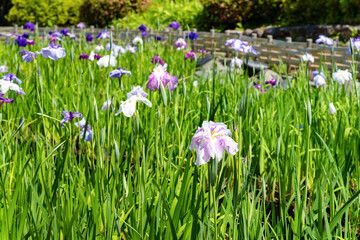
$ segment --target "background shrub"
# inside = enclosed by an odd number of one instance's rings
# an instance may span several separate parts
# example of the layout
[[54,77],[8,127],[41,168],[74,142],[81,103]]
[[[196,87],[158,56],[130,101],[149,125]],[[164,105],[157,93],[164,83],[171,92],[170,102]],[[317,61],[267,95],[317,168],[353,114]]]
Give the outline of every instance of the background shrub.
[[141,12],[147,9],[151,1],[152,0],[84,0],[80,10],[80,18],[84,21],[91,25],[96,25],[101,27],[109,24],[113,19],[122,18],[126,16],[130,12],[137,12],[135,13]]
[[139,25],[144,24],[148,27],[163,29],[169,25],[172,21],[176,21],[180,23],[182,29],[197,27],[202,21],[201,17],[203,7],[200,1],[198,0],[189,1],[185,0],[176,2],[167,0],[163,1],[156,0],[152,2],[147,11],[139,13],[133,13],[123,18],[114,20],[112,24],[120,28],[130,27],[132,29],[136,29]]
[[41,26],[51,26],[55,25],[76,24],[79,20],[79,9],[83,0],[12,0],[13,7],[10,9],[9,13],[6,17],[7,20],[12,23],[16,23],[21,25],[29,21],[33,22],[37,22]]

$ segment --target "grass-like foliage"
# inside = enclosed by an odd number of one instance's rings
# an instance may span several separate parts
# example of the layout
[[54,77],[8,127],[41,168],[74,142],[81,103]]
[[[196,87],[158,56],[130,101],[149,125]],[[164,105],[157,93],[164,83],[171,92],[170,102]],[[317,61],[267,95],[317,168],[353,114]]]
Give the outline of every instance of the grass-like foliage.
[[[89,54],[96,46],[85,42],[84,35],[79,41],[64,38],[61,42],[67,56],[56,61],[39,56],[32,62],[23,62],[17,45],[0,43],[0,63],[6,62],[10,72],[23,81],[20,85],[26,94],[25,96],[9,91],[6,97],[16,99],[13,103],[0,106],[0,239],[335,239],[354,239],[358,237],[360,216],[358,183],[360,179],[359,151],[360,108],[355,88],[348,92],[336,82],[331,81],[330,73],[325,71],[328,77],[327,86],[318,88],[309,87],[307,65],[301,65],[286,91],[277,85],[262,93],[251,84],[255,80],[242,71],[230,69],[226,71],[206,70],[196,75],[195,61],[184,59],[187,50],[177,51],[175,47],[161,42],[145,41],[134,54],[127,52],[118,56],[116,67],[100,68],[95,61],[79,60],[81,52]],[[196,152],[188,150],[192,137],[205,120],[225,123],[232,133],[231,138],[238,143],[239,150],[234,157],[225,152],[221,161],[216,164],[213,158],[207,165],[195,166]],[[179,86],[172,92],[167,87],[155,92],[145,89],[154,66],[151,60],[157,53],[168,65],[167,72],[179,78]],[[153,107],[138,102],[134,117],[114,114],[133,86],[141,85],[147,93]],[[69,121],[61,127],[62,111],[81,112],[93,132],[92,140],[87,142],[81,139],[79,128]],[[120,81],[109,77],[109,73],[118,67],[131,71],[131,77],[123,76]],[[25,48],[34,52],[49,45],[46,39]],[[101,110],[102,104],[113,96],[114,112]],[[337,113],[329,115],[329,105],[333,101]],[[286,67],[280,64],[281,73],[287,75]],[[264,83],[264,76],[260,74],[259,81]],[[99,55],[110,54],[103,49]],[[99,40],[104,47],[107,40]],[[237,130],[233,129],[233,119]]]

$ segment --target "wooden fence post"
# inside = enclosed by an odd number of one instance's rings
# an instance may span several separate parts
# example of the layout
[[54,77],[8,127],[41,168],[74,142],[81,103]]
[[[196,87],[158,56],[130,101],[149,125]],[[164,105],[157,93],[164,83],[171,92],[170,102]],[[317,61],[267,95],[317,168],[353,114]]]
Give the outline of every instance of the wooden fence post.
[[312,48],[312,45],[313,41],[314,40],[310,39],[305,40],[307,41],[307,48]]
[[[267,35],[267,40],[268,44],[273,44],[273,36],[271,35]],[[271,47],[268,47],[267,46],[266,51],[269,53],[271,52]],[[270,54],[269,54],[268,54],[267,59],[268,63],[271,59],[271,58]]]
[[[226,57],[229,57],[230,55],[230,50],[229,46],[226,46]],[[226,30],[225,33],[227,39],[230,38],[230,34],[229,30]]]
[[93,33],[95,32],[94,25],[90,25],[90,32]]
[[16,24],[14,24],[14,32],[17,33],[18,33],[18,25]]
[[210,30],[211,34],[211,38],[212,50],[212,55],[215,51],[215,29],[212,29]]

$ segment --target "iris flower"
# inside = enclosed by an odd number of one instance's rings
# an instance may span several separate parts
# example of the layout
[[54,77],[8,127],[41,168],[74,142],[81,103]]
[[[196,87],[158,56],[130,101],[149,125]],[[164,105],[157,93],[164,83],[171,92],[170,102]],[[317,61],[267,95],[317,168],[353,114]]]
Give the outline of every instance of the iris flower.
[[33,23],[29,22],[27,22],[23,27],[23,29],[30,29],[31,31],[35,31],[35,25]]
[[333,80],[338,82],[339,85],[341,85],[345,84],[346,81],[348,81],[352,80],[352,74],[346,70],[341,70],[339,69],[338,71],[333,73],[332,76]]
[[0,65],[0,71],[1,73],[5,73],[8,72],[8,67],[4,64],[5,65]]
[[60,115],[64,115],[64,117],[61,122],[61,126],[63,129],[63,124],[67,122],[73,122],[71,121],[75,118],[81,118],[84,116],[80,113],[76,112],[73,113],[71,110],[70,112],[66,111],[62,111]]
[[19,78],[18,79],[14,73],[10,73],[12,74],[7,74],[3,76],[2,75],[2,80],[6,81],[10,81],[11,82],[15,81],[19,84],[23,83],[22,82]]
[[132,40],[133,45],[139,45],[137,44],[143,45],[143,41],[141,37],[137,36]]
[[222,160],[223,156],[224,150],[229,154],[233,156],[238,152],[238,144],[230,137],[232,134],[231,132],[224,123],[220,123],[204,121],[201,127],[199,127],[192,139],[189,147],[190,151],[196,150],[197,156],[195,164],[198,165],[202,165],[209,162],[210,158],[216,159],[218,162]]
[[146,32],[147,28],[146,26],[142,24],[142,26],[141,24],[138,28],[138,30],[142,32]]
[[141,36],[149,37],[149,34],[147,32],[143,32],[142,31]]
[[[108,100],[104,102],[102,106],[101,110],[105,111],[109,109],[110,109],[112,101],[113,100]],[[114,108],[111,110],[113,111],[116,109]]]
[[110,72],[109,75],[112,78],[120,78],[124,75],[127,74],[129,78],[131,76],[131,72],[130,71],[126,71],[124,67],[124,69],[121,69],[119,66],[118,68]]
[[195,33],[195,32],[191,32],[185,37],[191,40],[196,40],[198,38],[198,34]]
[[27,44],[27,40],[24,38],[20,36],[19,35],[15,41],[16,45],[18,45],[20,47],[25,47]]
[[332,46],[334,43],[333,39],[330,38],[323,35],[319,35],[319,38],[314,42],[317,44],[323,43],[329,46]]
[[60,44],[56,46],[52,44],[49,44],[49,46],[45,48],[42,48],[41,51],[42,55],[46,58],[49,58],[56,61],[60,58],[62,58],[66,56],[66,53],[64,48],[63,47],[62,49]]
[[176,31],[180,26],[180,24],[178,22],[174,21],[171,23],[170,23],[168,27],[171,27],[175,29]]
[[21,87],[11,81],[7,81],[2,79],[0,81],[0,92],[3,94],[7,93],[10,90],[14,91],[18,94],[26,95],[25,94],[25,93]]
[[186,61],[188,58],[195,59],[196,57],[196,55],[194,51],[192,50],[186,54],[185,59]]
[[30,62],[36,59],[38,55],[42,54],[39,52],[34,53],[29,51],[23,50],[24,49],[20,50],[19,54],[22,54],[22,58],[24,62]]
[[319,74],[319,70],[316,69],[315,71],[312,71],[312,74],[315,78],[318,74],[319,75],[324,78],[325,80],[326,77],[323,71],[320,72],[320,74]]
[[155,65],[159,63],[159,64],[164,65],[165,65],[165,63],[161,58],[158,53],[156,56],[151,58],[151,60],[152,58],[151,63],[155,64]]
[[68,36],[69,32],[69,30],[67,29],[63,29],[59,32],[64,36]]
[[136,52],[137,47],[132,47],[131,45],[127,45],[126,47],[126,51],[128,51],[133,54]]
[[145,99],[148,95],[149,94],[145,92],[141,86],[136,86],[134,87],[133,87],[131,91],[128,94],[127,92],[127,97],[130,98],[133,96],[141,97],[145,97]]
[[110,38],[110,31],[105,30],[105,31],[100,32],[96,37],[97,38],[103,39]]
[[88,59],[91,61],[94,61],[95,59],[98,60],[102,57],[101,56],[97,54],[96,54],[93,50],[90,54]]
[[87,34],[86,37],[86,41],[89,42],[93,41],[93,36],[91,34]]
[[183,38],[179,38],[174,44],[174,46],[178,49],[176,50],[181,50],[187,48],[188,46],[188,45],[184,39]]
[[12,103],[14,102],[14,99],[3,98],[0,93],[0,106],[4,103],[9,103],[7,104]]
[[98,44],[95,48],[95,52],[101,52],[99,51],[104,50],[104,47],[102,45]]
[[84,29],[86,28],[85,24],[83,22],[79,22],[77,25],[77,28]]
[[89,59],[89,55],[86,54],[82,52],[79,56],[79,58],[80,60],[85,59],[85,60]]
[[130,117],[133,116],[136,110],[136,103],[138,102],[142,102],[146,104],[147,106],[151,108],[152,107],[152,103],[146,98],[133,95],[125,101],[120,101],[122,102],[120,106],[119,111],[114,115],[116,116],[120,114],[122,112],[126,117]]
[[159,90],[160,88],[160,82],[165,88],[168,83],[169,85],[169,90],[171,91],[175,90],[178,85],[178,79],[176,76],[172,76],[166,71],[167,69],[167,65],[165,64],[164,66],[160,65],[157,65],[154,69],[154,70],[149,77],[149,81],[147,87],[149,89],[152,91]]
[[313,63],[314,63],[314,58],[312,54],[306,53],[305,54],[301,56],[302,60],[305,62],[309,61]]
[[314,83],[317,88],[321,87],[326,85],[326,81],[324,77],[323,76],[319,74],[320,75],[316,75],[314,78]]
[[230,62],[230,67],[232,68],[236,67],[241,68],[241,67],[243,63],[244,62],[240,59],[236,57],[234,57]]
[[[352,41],[354,49],[354,50],[359,51],[360,51],[360,38],[358,37],[352,40]],[[351,54],[351,48],[350,45],[347,51],[348,54]]]
[[332,115],[336,113],[336,109],[333,103],[331,102],[329,105],[329,114]]
[[97,62],[98,66],[101,67],[109,67],[109,64],[111,67],[115,67],[117,63],[117,62],[116,58],[112,55],[105,55],[105,56],[100,58]]
[[[74,124],[74,125],[80,128],[81,130],[80,136],[82,140],[83,138],[83,136],[84,138],[84,142],[85,141],[91,141],[92,139],[92,135],[93,133],[91,129],[90,125],[86,126],[86,121],[85,118],[83,118],[78,122]],[[85,136],[85,138],[84,135],[85,127],[87,128],[86,129]]]

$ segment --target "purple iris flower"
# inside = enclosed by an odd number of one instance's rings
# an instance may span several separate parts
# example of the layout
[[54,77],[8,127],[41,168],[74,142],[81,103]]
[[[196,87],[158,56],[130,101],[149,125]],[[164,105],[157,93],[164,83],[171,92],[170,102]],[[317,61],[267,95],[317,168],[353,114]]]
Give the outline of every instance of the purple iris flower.
[[186,54],[185,59],[186,61],[188,58],[195,59],[196,57],[196,55],[194,51],[192,50]]
[[27,44],[27,40],[24,38],[20,36],[19,35],[15,41],[16,44],[20,47],[25,47]]
[[142,32],[141,35],[147,37],[149,37],[149,34],[146,32]]
[[131,72],[130,71],[126,71],[124,67],[124,69],[121,69],[119,66],[118,68],[110,72],[109,75],[112,78],[121,78],[123,75],[128,74],[128,78],[129,77],[131,76]]
[[158,53],[156,56],[151,58],[151,60],[152,58],[151,63],[155,64],[155,65],[159,63],[159,64],[164,65],[165,63],[161,58]]
[[188,46],[187,42],[182,38],[179,38],[174,44],[174,46],[178,49],[176,50],[181,50],[187,48]]
[[141,97],[145,97],[145,99],[148,95],[149,94],[145,92],[141,86],[136,86],[134,87],[133,87],[131,91],[128,93],[127,94],[128,99],[132,97],[133,96]]
[[66,56],[66,53],[64,48],[63,47],[62,49],[60,44],[56,46],[52,44],[49,44],[49,46],[41,49],[42,54],[45,58],[49,58],[53,60],[57,60]]
[[6,81],[10,81],[11,82],[15,80],[18,84],[21,84],[22,82],[19,78],[18,79],[14,73],[10,73],[12,74],[7,74],[2,76],[2,80]]
[[8,40],[5,40],[5,44],[10,44],[10,40],[6,39]]
[[168,25],[170,26],[168,27],[171,27],[175,29],[176,31],[180,26],[180,24],[178,22],[174,21]]
[[[352,40],[354,50],[360,51],[360,37],[358,37]],[[351,54],[351,48],[350,45],[347,51],[348,54]]]
[[195,164],[198,165],[202,165],[209,162],[210,158],[216,159],[218,162],[222,160],[223,156],[224,150],[229,154],[233,156],[238,152],[238,144],[230,137],[232,134],[231,132],[224,123],[220,123],[204,121],[195,133],[191,141],[190,148],[189,146],[190,151],[196,150],[197,157]]
[[162,40],[161,36],[157,35],[154,36],[154,37],[156,41],[161,41]]
[[241,47],[245,45],[245,46],[249,45],[248,42],[240,40],[241,39],[230,39],[226,40],[225,46],[226,46],[230,45],[231,47],[232,48],[237,51],[241,51]]
[[93,41],[93,36],[91,34],[87,34],[86,37],[86,41],[89,42]]
[[334,44],[334,43],[333,39],[330,38],[323,35],[319,35],[319,38],[314,42],[317,44],[323,43],[330,46]]
[[22,54],[23,61],[30,62],[36,59],[38,57],[36,56],[42,53],[38,52],[35,53],[28,51],[21,49],[23,50],[20,50],[19,54]]
[[0,95],[0,106],[4,103],[13,103],[14,101],[14,99],[4,98]]
[[167,65],[166,64],[164,66],[160,65],[157,65],[154,69],[154,70],[149,77],[149,81],[147,87],[148,89],[152,91],[159,90],[161,86],[160,82],[165,88],[168,83],[169,85],[169,90],[171,91],[175,90],[178,85],[178,78],[175,76],[170,75],[166,70],[167,69]]
[[110,31],[105,30],[105,31],[100,32],[96,37],[97,38],[103,39],[110,38]]
[[75,112],[73,113],[71,110],[70,112],[66,111],[62,111],[60,115],[64,115],[64,117],[61,122],[61,126],[63,129],[63,124],[69,121],[69,123],[70,121],[71,123],[74,118],[81,118],[83,117],[81,113]]
[[95,53],[94,58],[94,59],[99,60],[102,56],[99,55]]
[[[319,75],[319,70],[318,69],[314,71],[312,71],[312,73],[313,77],[317,77],[315,76]],[[321,71],[320,74],[320,76],[324,78],[325,80],[326,78],[326,77],[323,71]]]
[[59,32],[64,36],[68,36],[69,32],[69,30],[67,29],[63,29]]
[[88,60],[86,59],[89,59],[89,55],[86,54],[82,52],[79,57],[80,61],[82,59]]
[[142,24],[142,26],[141,24],[138,28],[138,30],[142,32],[146,32],[147,28],[146,26]]
[[31,31],[35,31],[35,25],[33,23],[29,22],[27,22],[23,27],[23,29],[30,29]]
[[270,84],[268,85],[275,86],[277,84],[277,80],[271,79],[273,80],[265,81],[265,84]]
[[85,24],[83,22],[79,22],[77,25],[77,28],[84,29],[86,28]]
[[258,53],[252,46],[248,45],[242,45],[240,48],[240,52],[242,52],[246,54],[248,53],[252,53],[256,55],[258,55]]
[[29,37],[29,34],[25,32],[26,33],[23,33],[21,37],[22,37],[26,39],[30,38]]
[[34,45],[35,43],[35,41],[31,40],[27,40],[27,44],[30,45]]
[[189,35],[185,37],[188,38],[191,40],[196,40],[198,38],[198,34],[195,33],[195,32],[191,32],[188,34]]
[[258,84],[252,87],[257,89],[261,92],[259,93],[263,93],[267,91],[267,89],[263,89],[263,87],[262,89],[263,84],[264,83]]

